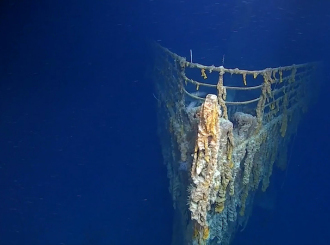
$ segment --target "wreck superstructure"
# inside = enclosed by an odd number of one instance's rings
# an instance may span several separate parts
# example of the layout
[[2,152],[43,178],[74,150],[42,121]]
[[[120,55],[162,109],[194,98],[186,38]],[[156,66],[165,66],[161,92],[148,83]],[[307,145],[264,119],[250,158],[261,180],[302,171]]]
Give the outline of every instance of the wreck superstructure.
[[316,95],[316,88],[311,84],[318,64],[310,63],[251,71],[238,69],[228,69],[222,66],[207,66],[190,62],[165,48],[155,44],[155,57],[152,75],[156,88],[156,96],[158,103],[159,134],[161,142],[164,162],[167,167],[168,175],[175,213],[172,244],[230,244],[237,230],[241,229],[246,225],[252,209],[254,197],[257,190],[267,191],[274,165],[285,170],[287,160],[288,144],[296,132],[299,121]]

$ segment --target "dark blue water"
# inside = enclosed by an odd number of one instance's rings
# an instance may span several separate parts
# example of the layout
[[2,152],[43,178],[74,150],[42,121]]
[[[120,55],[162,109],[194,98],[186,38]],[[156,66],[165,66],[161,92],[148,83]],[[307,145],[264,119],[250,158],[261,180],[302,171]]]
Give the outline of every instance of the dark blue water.
[[330,118],[328,109],[330,37],[330,4],[326,1],[260,1],[186,1],[161,0],[145,1],[35,1],[24,2],[18,1],[1,1],[0,9],[0,244],[55,245],[79,244],[83,245],[116,244],[170,244],[172,231],[172,204],[158,137],[156,116],[157,102],[153,96],[154,86],[147,73],[152,64],[148,44],[149,40],[157,40],[163,45],[184,56],[189,56],[189,50],[193,49],[195,62],[219,65],[224,54],[227,67],[259,68],[320,60],[324,61],[325,72],[318,103],[311,108],[300,125],[294,143],[290,149],[290,163],[283,179],[283,172],[276,188],[276,205],[269,210],[257,207],[244,231],[238,234],[234,244],[330,244],[329,221],[330,217],[329,202],[329,128]]

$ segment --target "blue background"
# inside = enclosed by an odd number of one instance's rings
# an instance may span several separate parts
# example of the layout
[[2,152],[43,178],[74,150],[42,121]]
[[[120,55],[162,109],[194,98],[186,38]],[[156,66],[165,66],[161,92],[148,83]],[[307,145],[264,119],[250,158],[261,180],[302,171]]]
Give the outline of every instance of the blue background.
[[290,148],[290,159],[283,188],[278,185],[276,207],[271,210],[255,209],[246,229],[238,233],[234,244],[330,244],[329,221],[329,128],[329,94],[330,18],[328,1],[279,0],[215,1],[144,0],[104,1],[32,1],[1,1],[0,6],[0,237],[0,245],[19,244],[43,245],[54,244],[80,244],[84,245],[113,244],[170,244],[172,229],[172,203],[157,133],[157,101],[153,98],[154,86],[147,73],[152,63],[148,45],[149,40],[156,40],[179,54],[188,57],[192,48],[195,62],[219,65],[225,54],[225,66],[251,69],[321,60],[324,66],[323,80],[315,80],[321,87],[318,103],[311,107],[299,127],[295,142]]

